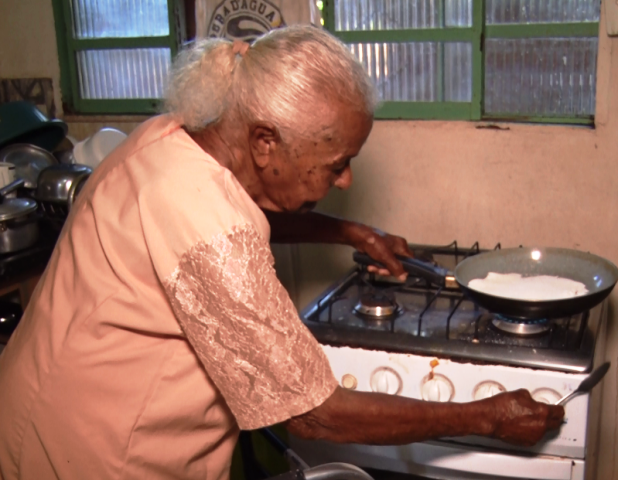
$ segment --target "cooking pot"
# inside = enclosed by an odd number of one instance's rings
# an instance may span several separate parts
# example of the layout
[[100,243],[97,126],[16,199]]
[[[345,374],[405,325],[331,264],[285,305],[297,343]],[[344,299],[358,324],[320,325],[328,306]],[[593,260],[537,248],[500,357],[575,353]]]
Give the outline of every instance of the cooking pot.
[[38,240],[39,232],[38,218],[36,213],[37,205],[34,200],[25,198],[4,198],[0,204],[0,253],[9,253],[25,249],[33,245]]
[[4,301],[0,301],[0,341],[4,339],[8,339],[18,325],[23,313],[20,305],[12,302]]
[[38,184],[35,194],[35,198],[44,205],[44,208],[49,205],[57,207],[66,207],[68,212],[73,204],[78,192],[92,172],[92,169],[88,166],[76,164],[56,164],[48,167],[42,170],[38,178]]
[[[427,262],[405,257],[399,257],[405,270],[409,273],[421,277],[434,284],[448,288],[459,288],[468,297],[479,305],[495,313],[514,318],[530,320],[576,315],[592,308],[605,299],[611,292],[618,280],[618,269],[614,264],[603,258],[589,253],[568,249],[548,247],[544,248],[515,248],[496,250],[471,256],[459,263],[453,272]],[[588,293],[565,299],[545,300],[526,300],[492,295],[470,287],[470,282],[475,279],[484,279],[491,272],[502,274],[519,274],[525,277],[532,276],[548,276],[565,278],[585,284]],[[354,258],[357,263],[368,265],[378,265],[369,256],[355,251]]]

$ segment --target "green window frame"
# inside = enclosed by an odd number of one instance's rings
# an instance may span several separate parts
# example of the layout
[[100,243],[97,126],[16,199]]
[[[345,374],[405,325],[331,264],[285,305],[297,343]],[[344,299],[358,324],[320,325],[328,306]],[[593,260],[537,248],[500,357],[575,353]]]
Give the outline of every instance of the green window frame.
[[167,0],[168,10],[169,34],[164,36],[132,37],[114,37],[81,39],[75,38],[72,19],[72,0],[52,0],[56,30],[57,44],[61,74],[60,84],[65,113],[84,114],[152,114],[157,112],[161,99],[157,98],[122,99],[86,99],[81,97],[79,85],[77,57],[78,52],[88,50],[149,48],[170,48],[171,58],[175,56],[182,41],[182,33],[178,21],[182,2],[178,0]]
[[[324,27],[345,43],[390,43],[413,42],[468,42],[472,44],[472,91],[471,102],[448,102],[384,101],[376,113],[374,118],[381,119],[464,120],[479,121],[483,120],[498,121],[522,121],[535,123],[594,125],[594,116],[565,116],[537,117],[510,115],[486,115],[483,110],[485,43],[485,39],[511,39],[561,37],[599,37],[599,22],[556,23],[514,24],[485,25],[485,0],[473,0],[472,27],[454,27],[384,30],[338,31],[335,27],[335,0],[322,0],[322,12]],[[439,14],[444,25],[444,0],[439,3]]]

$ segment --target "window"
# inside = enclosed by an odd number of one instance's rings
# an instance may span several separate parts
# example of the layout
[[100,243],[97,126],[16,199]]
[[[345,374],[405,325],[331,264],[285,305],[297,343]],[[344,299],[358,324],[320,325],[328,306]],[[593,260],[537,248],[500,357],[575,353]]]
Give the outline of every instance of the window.
[[364,65],[375,82],[384,103],[375,115],[379,118],[498,120],[516,120],[532,122],[592,124],[594,117],[600,0],[323,0],[322,5],[325,27],[345,42]]
[[61,71],[61,88],[66,111],[78,113],[151,113],[156,111],[159,100],[163,96],[164,82],[171,64],[171,60],[182,40],[184,30],[180,21],[182,17],[182,2],[175,0],[53,0]]

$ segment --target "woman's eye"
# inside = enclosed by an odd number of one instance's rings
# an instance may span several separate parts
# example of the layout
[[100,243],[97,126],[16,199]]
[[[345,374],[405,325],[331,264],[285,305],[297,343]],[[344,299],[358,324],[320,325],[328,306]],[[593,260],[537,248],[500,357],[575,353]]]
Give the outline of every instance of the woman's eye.
[[343,173],[348,167],[350,163],[350,160],[347,160],[343,165],[339,165],[334,167],[333,170],[334,173],[339,175]]

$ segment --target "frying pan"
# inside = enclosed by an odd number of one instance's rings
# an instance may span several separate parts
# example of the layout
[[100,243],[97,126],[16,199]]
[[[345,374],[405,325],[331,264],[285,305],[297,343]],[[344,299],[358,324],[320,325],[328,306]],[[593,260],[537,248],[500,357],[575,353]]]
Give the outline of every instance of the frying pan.
[[[507,317],[530,320],[576,315],[592,308],[605,299],[610,293],[618,280],[618,269],[614,264],[603,258],[592,254],[570,249],[548,247],[544,248],[515,248],[496,250],[471,256],[459,263],[453,272],[433,264],[406,257],[398,257],[407,273],[421,277],[436,285],[448,288],[458,288],[469,298],[482,307]],[[494,296],[469,287],[470,280],[484,278],[491,272],[504,274],[515,273],[525,276],[547,275],[565,278],[580,282],[586,286],[588,293],[572,298],[552,300],[524,300],[513,298]],[[366,255],[356,251],[353,258],[358,264],[381,266]]]

